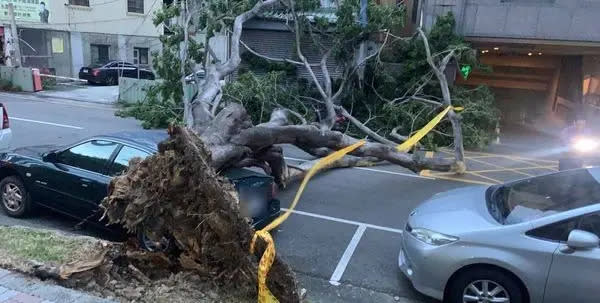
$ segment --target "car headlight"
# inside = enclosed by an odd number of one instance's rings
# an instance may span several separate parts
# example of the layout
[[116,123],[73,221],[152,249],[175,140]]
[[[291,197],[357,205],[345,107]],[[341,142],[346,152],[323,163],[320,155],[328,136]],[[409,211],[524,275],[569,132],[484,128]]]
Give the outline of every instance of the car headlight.
[[437,246],[448,244],[454,242],[458,240],[458,238],[429,230],[422,228],[413,228],[409,233],[419,240],[427,244]]
[[585,153],[593,151],[600,147],[600,143],[596,140],[589,138],[584,138],[577,138],[573,143],[573,147],[576,151]]

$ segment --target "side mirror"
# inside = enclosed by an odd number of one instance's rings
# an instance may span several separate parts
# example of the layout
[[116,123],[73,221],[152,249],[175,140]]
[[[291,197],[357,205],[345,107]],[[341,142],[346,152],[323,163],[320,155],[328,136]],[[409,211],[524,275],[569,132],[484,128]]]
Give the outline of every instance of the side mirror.
[[567,244],[568,247],[576,250],[581,249],[589,249],[598,247],[600,243],[600,240],[598,236],[592,233],[586,231],[580,230],[574,230],[569,233]]
[[58,158],[56,153],[54,152],[49,152],[43,155],[43,161],[51,163],[56,163]]

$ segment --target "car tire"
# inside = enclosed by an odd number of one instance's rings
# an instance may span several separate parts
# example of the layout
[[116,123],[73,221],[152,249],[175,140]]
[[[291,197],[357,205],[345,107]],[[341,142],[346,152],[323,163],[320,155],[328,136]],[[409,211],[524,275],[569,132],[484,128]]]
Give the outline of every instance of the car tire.
[[[477,297],[492,299],[489,296],[495,291],[500,291],[493,296],[496,298],[508,298],[511,303],[522,303],[526,302],[524,293],[515,278],[501,270],[485,268],[476,268],[460,274],[452,281],[444,302],[453,303],[461,303],[465,302],[465,296],[469,296],[477,302],[495,302],[491,300],[487,301],[485,300],[477,301]],[[484,283],[487,283],[488,296],[481,291],[485,289]],[[480,291],[478,295],[473,291],[476,289]],[[495,288],[500,286],[500,290]]]
[[2,209],[9,216],[19,218],[25,217],[31,213],[32,207],[30,196],[24,184],[20,178],[16,176],[8,176],[0,181],[0,197]]
[[108,86],[112,86],[116,85],[117,82],[115,77],[111,76],[108,76],[106,79],[106,83]]

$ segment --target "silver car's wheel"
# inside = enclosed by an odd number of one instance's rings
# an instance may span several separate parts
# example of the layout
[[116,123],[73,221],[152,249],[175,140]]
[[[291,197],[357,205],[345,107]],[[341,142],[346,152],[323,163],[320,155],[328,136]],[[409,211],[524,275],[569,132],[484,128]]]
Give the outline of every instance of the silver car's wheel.
[[11,182],[4,183],[2,190],[2,201],[7,210],[14,212],[20,212],[24,206],[24,197],[19,186]]
[[471,283],[464,289],[463,294],[463,303],[477,302],[478,303],[510,303],[510,296],[507,290],[499,284],[493,281],[489,280],[479,280]]

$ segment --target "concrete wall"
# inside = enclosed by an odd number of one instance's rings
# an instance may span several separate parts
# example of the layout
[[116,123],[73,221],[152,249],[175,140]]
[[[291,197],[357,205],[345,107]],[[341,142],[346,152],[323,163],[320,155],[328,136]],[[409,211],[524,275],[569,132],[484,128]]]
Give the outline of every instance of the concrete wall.
[[119,80],[119,101],[122,102],[131,103],[144,102],[146,98],[147,91],[150,87],[156,83],[156,81],[150,80],[129,78],[121,77]]
[[424,25],[429,29],[435,21],[436,16],[452,11],[457,18],[458,30],[466,36],[481,37],[538,39],[600,42],[600,31],[596,30],[600,27],[600,0],[539,0],[535,1],[527,0],[425,0],[423,7]]
[[12,82],[13,86],[19,86],[23,91],[28,92],[34,92],[33,85],[33,77],[31,68],[17,68],[4,66],[0,66],[0,79],[8,80]]
[[160,50],[161,44],[158,38],[153,37],[133,36],[116,35],[112,34],[86,33],[81,33],[81,37],[83,54],[83,61],[84,65],[92,64],[91,59],[91,44],[105,45],[109,45],[109,60],[122,60],[133,63],[133,51],[135,47],[145,48],[149,49],[149,64],[142,67],[150,67],[152,63],[152,57],[150,53],[154,51]]
[[72,64],[71,62],[72,71],[72,75],[77,75],[79,71],[84,65],[83,45],[82,36],[81,32],[71,32],[70,35],[71,52],[71,56]]
[[[44,30],[23,28],[19,29],[21,41],[21,45],[22,63],[24,67],[47,68],[53,69],[57,75],[66,76],[71,75],[71,43],[69,33],[64,31]],[[55,46],[52,46],[54,40]]]
[[89,65],[93,63],[91,57],[91,45],[95,44],[98,45],[108,45],[109,60],[115,60],[119,59],[118,35],[105,34],[95,33],[82,33],[82,38],[83,60],[85,66]]
[[[24,27],[50,29],[65,31],[70,31],[144,36],[157,37],[162,33],[162,26],[155,27],[152,22],[152,17],[155,11],[161,8],[163,1],[148,0],[144,0],[144,13],[142,14],[127,12],[127,0],[112,1],[108,0],[89,0],[90,7],[70,5],[68,0],[46,0],[46,7],[49,12],[48,23],[34,22],[23,20],[18,21],[18,24]],[[0,20],[7,20],[6,16],[0,15]]]

